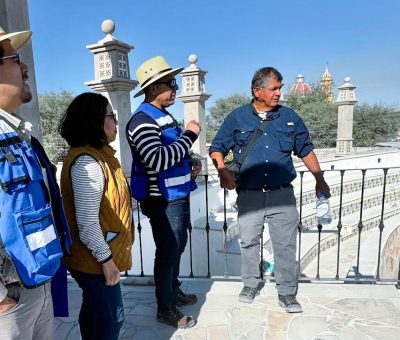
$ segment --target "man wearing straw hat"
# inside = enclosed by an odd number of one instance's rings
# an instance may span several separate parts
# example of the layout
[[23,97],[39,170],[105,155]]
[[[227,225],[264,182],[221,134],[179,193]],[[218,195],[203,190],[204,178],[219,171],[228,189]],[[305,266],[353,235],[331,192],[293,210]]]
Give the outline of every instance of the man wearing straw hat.
[[59,239],[61,228],[58,232],[55,228],[61,227],[66,231],[65,217],[62,210],[60,195],[51,164],[39,142],[30,135],[31,124],[24,121],[14,113],[22,104],[27,103],[33,98],[28,83],[28,66],[21,61],[18,51],[31,37],[31,31],[14,32],[7,34],[0,26],[0,340],[17,339],[54,339],[53,306],[50,282],[59,268],[63,251]]
[[190,222],[190,206],[189,197],[190,191],[196,188],[194,180],[202,168],[199,163],[194,164],[191,160],[189,155],[190,149],[200,133],[201,129],[198,122],[193,120],[188,123],[184,131],[174,117],[166,109],[174,104],[176,93],[178,87],[175,77],[184,68],[172,68],[162,56],[157,56],[146,61],[135,72],[142,89],[134,97],[145,94],[145,100],[134,113],[127,125],[127,136],[131,149],[133,160],[131,176],[131,187],[133,197],[139,201],[142,212],[149,218],[156,247],[154,267],[154,275],[158,308],[157,320],[178,328],[188,328],[194,326],[196,320],[191,316],[185,316],[178,307],[194,304],[198,301],[196,295],[183,293],[178,282],[180,259],[187,242],[187,229]]

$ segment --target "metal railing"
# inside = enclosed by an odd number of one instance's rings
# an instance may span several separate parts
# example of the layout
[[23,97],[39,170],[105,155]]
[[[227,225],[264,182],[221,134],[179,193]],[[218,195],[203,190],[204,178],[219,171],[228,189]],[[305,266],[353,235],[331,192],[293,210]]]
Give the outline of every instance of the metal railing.
[[[381,277],[381,257],[383,237],[386,219],[400,214],[400,208],[387,209],[388,197],[397,205],[397,200],[400,196],[400,167],[387,168],[324,170],[328,184],[331,180],[335,183],[331,186],[332,192],[337,193],[339,203],[332,206],[335,213],[335,226],[329,230],[329,235],[323,239],[324,227],[315,221],[315,228],[303,224],[305,218],[309,221],[312,217],[315,200],[315,192],[312,201],[311,196],[314,189],[305,191],[305,176],[312,176],[306,171],[299,171],[296,185],[299,189],[297,195],[299,214],[297,259],[299,264],[299,275],[311,261],[316,261],[316,271],[314,276],[308,276],[307,280],[313,281],[328,280],[336,280],[357,281],[369,283],[386,280]],[[207,274],[200,275],[193,272],[193,253],[192,236],[193,228],[191,224],[188,229],[189,235],[188,249],[189,253],[190,268],[189,277],[205,277],[210,278],[213,274],[210,265],[213,261],[213,257],[222,254],[210,253],[210,231],[215,229],[210,221],[209,198],[209,187],[210,183],[208,174],[203,174],[204,179],[205,221],[205,226],[196,225],[195,229],[201,229],[205,230],[206,244]],[[376,267],[375,274],[367,280],[360,272],[361,261],[363,257],[362,245],[363,235],[367,230],[376,230],[379,234],[376,254]],[[354,268],[354,277],[340,277],[342,243],[351,238],[357,239],[357,248]],[[224,190],[222,211],[223,217],[223,224],[221,230],[223,237],[224,277],[229,277],[228,258],[228,245],[231,239],[226,236],[231,226],[227,222],[227,190],[219,189]],[[323,261],[321,257],[324,253],[324,249],[336,246],[336,270],[332,277],[322,277],[320,271]],[[366,208],[374,208],[372,203],[367,203],[367,189],[369,196],[374,195],[380,197],[380,215],[365,217]],[[140,221],[140,216],[138,207],[136,224],[139,237],[140,257],[140,276],[144,276],[143,263],[142,227]],[[307,251],[302,251],[302,242],[306,234],[308,238],[313,237],[317,233],[313,246]],[[343,209],[346,199],[346,195],[358,193],[360,198],[351,197],[351,201],[358,201],[349,209]],[[353,216],[354,224],[346,225],[346,235],[343,235],[344,226],[343,221],[344,216]],[[393,190],[387,195],[388,177]],[[260,245],[261,264],[263,260],[262,247],[264,243],[263,238]],[[400,261],[398,276],[395,280],[400,288]],[[335,172],[339,176],[339,180],[334,179]],[[260,269],[260,278],[265,275]],[[309,214],[305,217],[305,207]],[[351,178],[345,178],[349,173]],[[300,274],[299,279],[305,279]]]

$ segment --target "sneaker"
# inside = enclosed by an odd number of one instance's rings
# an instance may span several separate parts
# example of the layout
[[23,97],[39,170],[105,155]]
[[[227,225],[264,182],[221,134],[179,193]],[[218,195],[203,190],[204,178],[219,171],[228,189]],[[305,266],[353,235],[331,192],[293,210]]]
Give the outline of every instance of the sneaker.
[[254,288],[246,286],[245,285],[239,295],[239,301],[247,303],[252,303],[256,295],[257,295],[260,293],[258,287]]
[[303,312],[303,310],[301,306],[297,300],[295,295],[293,294],[289,294],[291,295],[278,295],[279,299],[279,305],[285,309],[287,313],[299,313]]
[[187,316],[182,314],[176,307],[177,306],[171,306],[171,307],[165,310],[159,310],[157,313],[157,321],[164,323],[178,329],[184,329],[193,327],[196,323],[196,320],[191,316]]
[[183,306],[196,304],[197,302],[197,296],[194,294],[186,294],[178,287],[176,291],[176,301],[178,306]]

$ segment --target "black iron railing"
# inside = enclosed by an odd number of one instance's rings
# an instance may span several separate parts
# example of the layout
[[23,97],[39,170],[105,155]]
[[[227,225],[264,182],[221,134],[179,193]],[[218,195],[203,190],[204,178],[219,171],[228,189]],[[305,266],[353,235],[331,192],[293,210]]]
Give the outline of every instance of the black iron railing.
[[[400,216],[400,207],[386,210],[388,197],[400,206],[400,167],[389,168],[324,170],[325,176],[331,187],[331,191],[335,196],[339,195],[339,204],[333,204],[334,222],[329,226],[329,230],[315,221],[314,227],[309,226],[315,212],[312,208],[315,201],[314,185],[305,192],[305,178],[312,176],[306,171],[299,171],[296,185],[299,189],[296,196],[299,210],[298,241],[298,252],[299,274],[313,261],[317,262],[315,275],[308,275],[306,280],[351,280],[356,281],[362,279],[362,282],[374,282],[387,279],[381,276],[381,258],[383,235],[385,228],[385,219],[396,215]],[[207,264],[206,274],[198,274],[193,272],[193,262],[192,225],[189,226],[189,238],[188,247],[190,266],[189,277],[210,277],[214,275],[230,276],[228,265],[228,248],[229,244],[228,231],[234,225],[228,225],[227,218],[227,191],[223,189],[223,205],[220,212],[223,216],[223,223],[220,231],[223,236],[223,252],[215,253],[210,253],[210,232],[215,229],[210,219],[209,200],[210,175],[202,175],[204,179],[205,221],[205,226],[194,225],[196,229],[205,229],[206,254],[196,254],[197,257],[206,258]],[[370,252],[371,248],[364,251],[362,247],[363,234],[368,230],[376,230],[380,233],[375,255],[377,260],[375,273],[369,280],[365,279],[366,275],[360,274],[360,268],[364,253]],[[354,276],[340,277],[341,259],[343,255],[341,248],[342,243],[353,237],[357,240],[357,249],[353,264]],[[320,269],[324,264],[323,260],[324,250],[336,246],[336,270],[331,277],[321,276]],[[372,201],[366,199],[366,189],[373,190],[374,195],[381,195],[381,204],[380,215],[365,217],[366,208],[374,208]],[[141,276],[144,276],[142,248],[141,225],[138,210],[136,224],[139,237]],[[216,256],[220,256],[224,257],[224,271],[219,273],[212,272],[211,265]],[[317,234],[313,246],[308,251],[302,251],[303,238],[307,233],[309,238]],[[343,217],[354,215],[354,224],[349,226],[350,230],[343,236]],[[359,198],[355,204],[353,196],[351,206],[344,209],[345,201],[345,195],[359,192]],[[387,193],[388,177],[392,187],[389,197]],[[400,286],[400,261],[398,277],[393,279]],[[263,240],[261,240],[260,251],[262,262],[263,258],[262,252]],[[307,216],[304,216],[306,206],[308,210]],[[264,276],[263,270],[260,270],[260,277]],[[345,178],[347,174],[351,174],[351,178]],[[327,237],[322,237],[324,233],[329,233]],[[306,219],[308,224],[303,224]],[[299,276],[304,280],[304,275]]]

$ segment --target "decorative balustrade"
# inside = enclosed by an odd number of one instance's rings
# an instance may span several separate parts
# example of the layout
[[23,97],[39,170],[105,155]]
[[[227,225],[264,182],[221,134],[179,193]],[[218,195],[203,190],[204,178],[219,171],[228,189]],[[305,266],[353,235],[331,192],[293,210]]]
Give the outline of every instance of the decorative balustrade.
[[[301,270],[309,264],[311,260],[317,258],[317,269],[315,278],[320,281],[320,256],[323,251],[331,247],[337,247],[336,274],[333,279],[344,279],[339,277],[341,243],[352,237],[358,237],[357,248],[357,255],[356,278],[358,273],[360,255],[361,237],[363,232],[376,228],[379,233],[379,241],[377,255],[377,268],[376,275],[373,279],[374,282],[381,280],[379,271],[381,258],[382,243],[382,233],[385,227],[385,219],[400,214],[400,208],[396,207],[400,199],[400,185],[400,167],[391,168],[357,169],[328,170],[324,172],[336,172],[339,176],[339,181],[331,186],[331,193],[340,203],[332,205],[332,212],[334,220],[332,234],[321,240],[322,226],[316,224],[315,213],[305,215],[304,211],[307,206],[315,203],[315,189],[304,191],[304,175],[306,171],[299,171],[300,191],[297,197],[300,218],[299,222],[298,253],[299,269]],[[193,253],[192,236],[193,230],[204,230],[206,248],[202,254],[195,254],[196,260],[201,259],[207,261],[207,277],[214,275],[220,275],[229,276],[228,259],[228,244],[238,235],[236,223],[228,226],[227,219],[227,210],[226,191],[223,197],[223,223],[221,232],[223,236],[223,251],[210,253],[210,243],[211,231],[215,231],[210,215],[209,204],[209,176],[203,174],[204,178],[206,214],[203,226],[196,225],[189,228],[189,236],[188,249],[190,260],[190,277],[200,276],[193,271]],[[314,228],[313,235],[318,234],[313,246],[302,255],[301,250],[302,237],[309,232],[310,228]],[[212,273],[210,264],[216,256],[224,256],[225,268],[224,272]],[[143,276],[142,243],[141,235],[142,229],[138,213],[137,229],[139,236],[139,243],[141,258],[141,276]],[[345,227],[346,233],[342,234],[343,227],[342,220],[343,216],[353,216],[355,220]],[[372,208],[379,208],[380,213],[375,216],[364,217],[365,211]],[[346,173],[359,171],[360,178],[355,178],[353,174],[351,180],[344,180]],[[360,192],[360,198],[354,198],[354,192]],[[378,171],[382,171],[381,175],[374,175]],[[373,172],[372,176],[368,177],[368,172]],[[260,250],[263,243],[261,240]]]

